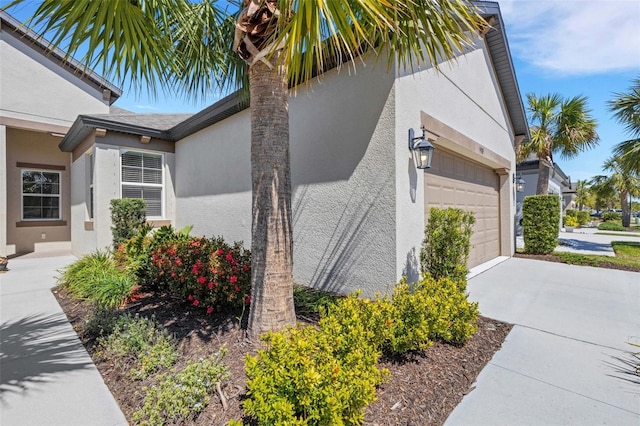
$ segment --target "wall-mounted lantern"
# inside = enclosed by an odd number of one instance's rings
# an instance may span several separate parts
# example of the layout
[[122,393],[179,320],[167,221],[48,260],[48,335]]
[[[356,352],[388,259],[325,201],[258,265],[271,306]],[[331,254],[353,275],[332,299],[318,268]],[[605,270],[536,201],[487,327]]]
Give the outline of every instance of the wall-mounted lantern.
[[425,127],[421,126],[422,136],[415,137],[414,132],[412,128],[409,129],[409,134],[408,138],[410,151],[412,152],[415,166],[419,169],[426,169],[431,167],[431,163],[434,147],[427,139],[425,133]]
[[520,174],[516,177],[515,173],[513,176],[513,181],[515,185],[516,192],[523,192],[524,190],[524,186],[526,183],[525,179],[524,181],[521,174]]

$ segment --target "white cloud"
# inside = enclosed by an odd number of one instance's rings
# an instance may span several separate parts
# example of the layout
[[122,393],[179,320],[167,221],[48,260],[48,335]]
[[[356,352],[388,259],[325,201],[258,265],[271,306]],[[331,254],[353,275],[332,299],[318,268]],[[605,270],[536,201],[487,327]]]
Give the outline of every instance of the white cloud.
[[515,56],[544,70],[567,75],[581,75],[602,73],[616,71],[640,70],[640,0],[555,0],[551,1],[531,0],[499,0],[501,9],[506,25],[510,46]]
[[136,103],[135,108],[139,110],[144,110],[159,111],[159,108],[153,105],[149,105],[137,104]]

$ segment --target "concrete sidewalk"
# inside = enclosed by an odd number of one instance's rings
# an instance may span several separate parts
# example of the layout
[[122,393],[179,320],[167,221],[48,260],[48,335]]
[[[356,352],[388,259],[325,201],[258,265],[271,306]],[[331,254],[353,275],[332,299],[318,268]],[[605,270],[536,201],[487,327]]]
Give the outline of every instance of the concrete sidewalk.
[[[610,243],[613,241],[623,241],[640,242],[640,233],[636,233],[612,231],[601,231],[596,228],[578,228],[571,232],[567,232],[561,231],[558,238],[559,244],[556,248],[555,251],[572,252],[582,254],[589,254],[609,256],[616,256]],[[524,248],[524,240],[522,236],[516,237],[516,248]]]
[[640,343],[640,273],[576,266],[525,259],[512,258],[473,278],[469,283],[470,299],[478,301],[482,315],[515,324],[503,346],[478,377],[475,390],[468,394],[447,420],[446,425],[636,425],[640,425],[640,385],[623,380],[618,369],[624,366],[621,360],[630,359],[628,342]]
[[71,255],[62,257],[13,259],[9,263],[9,272],[0,275],[0,422],[3,426],[44,425],[78,426],[99,425],[111,426],[128,424],[124,416],[50,290],[55,284],[55,270],[75,260]]

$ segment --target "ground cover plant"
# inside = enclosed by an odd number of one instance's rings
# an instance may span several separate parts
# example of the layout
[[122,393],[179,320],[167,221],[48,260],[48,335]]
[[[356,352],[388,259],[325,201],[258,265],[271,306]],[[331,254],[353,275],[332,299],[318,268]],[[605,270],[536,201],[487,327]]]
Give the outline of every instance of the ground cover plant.
[[[117,305],[98,307],[86,298],[78,299],[70,286],[64,284],[54,291],[130,422],[145,424],[226,424],[232,420],[250,424],[278,424],[289,420],[305,424],[353,424],[370,423],[389,424],[387,416],[391,407],[421,395],[420,404],[428,403],[429,411],[417,406],[404,408],[405,424],[422,417],[432,424],[442,423],[469,388],[475,376],[498,348],[509,330],[508,325],[478,317],[477,305],[467,301],[465,290],[466,282],[428,276],[413,285],[400,281],[392,294],[370,300],[354,295],[343,297],[298,287],[294,291],[296,304],[301,313],[299,327],[278,333],[266,334],[263,342],[248,340],[243,326],[246,320],[246,299],[212,311],[190,301],[195,284],[208,289],[211,276],[235,285],[239,280],[229,279],[242,271],[243,256],[250,256],[239,246],[228,246],[223,240],[192,238],[163,238],[163,244],[153,244],[154,233],[141,238],[142,244],[127,242],[138,247],[134,252],[151,254],[145,258],[153,264],[148,270],[159,274],[155,284],[148,283]],[[434,365],[450,372],[454,365],[453,381],[442,380],[436,389],[429,387]],[[125,256],[132,251],[125,248],[115,256],[96,255],[98,262],[112,262],[117,268],[131,264]],[[419,377],[426,382],[409,388],[403,387],[407,377]],[[234,294],[238,293],[234,285],[226,285],[225,291]],[[454,363],[440,352],[454,354]],[[168,277],[173,280],[171,285],[161,281]],[[419,360],[430,357],[428,364]],[[207,275],[204,283],[198,278]],[[229,356],[220,358],[228,350]]]
[[634,242],[614,242],[612,244],[617,257],[599,255],[595,255],[555,251],[552,253],[544,255],[535,255],[521,251],[516,252],[515,257],[519,257],[570,264],[574,265],[598,267],[630,271],[636,272],[640,272],[640,248],[634,245]]

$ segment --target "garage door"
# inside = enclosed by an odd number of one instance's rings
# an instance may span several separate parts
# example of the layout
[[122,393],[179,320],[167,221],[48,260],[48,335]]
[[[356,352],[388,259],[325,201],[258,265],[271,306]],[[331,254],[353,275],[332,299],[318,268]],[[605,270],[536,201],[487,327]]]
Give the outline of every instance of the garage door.
[[500,250],[499,185],[499,176],[491,169],[452,154],[435,149],[431,168],[425,170],[425,199],[426,207],[425,212],[427,220],[430,207],[448,208],[453,207],[474,212],[476,220],[471,241],[471,248],[468,267],[472,267],[499,256]]

